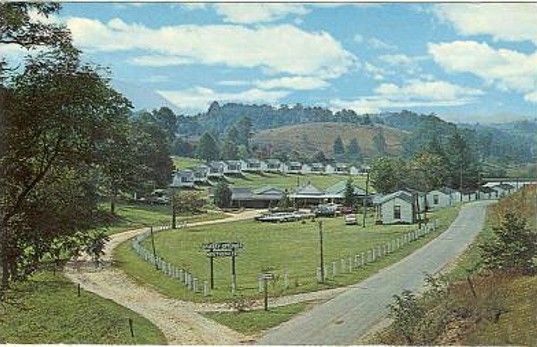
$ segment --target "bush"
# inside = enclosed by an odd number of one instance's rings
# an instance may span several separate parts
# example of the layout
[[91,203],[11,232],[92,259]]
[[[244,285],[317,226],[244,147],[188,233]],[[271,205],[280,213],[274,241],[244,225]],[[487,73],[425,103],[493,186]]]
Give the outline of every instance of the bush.
[[534,273],[536,269],[535,258],[537,254],[537,233],[528,228],[526,219],[514,212],[507,212],[504,217],[499,226],[493,228],[494,232],[493,238],[480,245],[483,262],[486,268],[495,271],[519,271],[525,273]]

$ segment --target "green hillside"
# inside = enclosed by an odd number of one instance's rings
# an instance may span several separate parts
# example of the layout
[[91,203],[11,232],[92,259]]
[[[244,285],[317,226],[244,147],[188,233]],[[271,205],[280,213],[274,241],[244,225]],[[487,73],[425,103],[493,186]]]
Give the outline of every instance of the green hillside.
[[382,126],[374,126],[356,125],[347,123],[343,123],[323,122],[325,123],[317,123],[301,124],[263,130],[256,133],[253,138],[253,143],[263,146],[268,145],[272,145],[275,150],[296,151],[304,155],[310,155],[321,149],[328,156],[333,156],[333,144],[338,134],[342,138],[344,145],[347,146],[353,138],[356,138],[363,153],[368,156],[376,154],[373,144],[373,137],[382,129],[387,145],[387,149],[390,154],[400,154],[402,140],[407,132],[398,129]]

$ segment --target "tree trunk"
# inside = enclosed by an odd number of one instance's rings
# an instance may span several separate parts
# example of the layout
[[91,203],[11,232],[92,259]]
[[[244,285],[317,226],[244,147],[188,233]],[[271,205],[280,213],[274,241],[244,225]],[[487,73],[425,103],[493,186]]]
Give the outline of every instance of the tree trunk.
[[110,210],[111,214],[115,214],[116,206],[116,196],[117,194],[114,190],[111,194],[110,201]]

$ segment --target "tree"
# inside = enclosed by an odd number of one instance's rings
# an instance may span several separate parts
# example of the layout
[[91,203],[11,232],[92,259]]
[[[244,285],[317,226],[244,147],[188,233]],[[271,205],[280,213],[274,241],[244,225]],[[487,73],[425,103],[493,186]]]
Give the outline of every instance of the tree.
[[80,62],[78,51],[71,46],[69,32],[64,27],[44,22],[37,24],[30,20],[30,10],[46,16],[56,13],[60,6],[53,4],[2,3],[0,14],[0,41],[30,48],[43,45],[47,47],[42,53],[27,58],[19,69],[2,71],[7,73],[0,86],[0,215],[1,301],[11,282],[24,279],[38,268],[39,263],[49,252],[56,253],[57,245],[79,232],[85,232],[94,225],[96,217],[98,184],[102,171],[96,155],[103,144],[115,136],[114,132],[118,129],[115,125],[125,120],[121,115],[129,113],[130,102],[110,87],[109,80],[100,69]]
[[346,183],[344,195],[344,205],[349,207],[353,206],[355,202],[354,187],[352,178],[349,178]]
[[474,188],[478,186],[479,176],[479,167],[476,154],[474,150],[470,145],[463,135],[462,131],[455,130],[449,138],[447,154],[449,162],[449,167],[450,187],[461,189],[468,188]]
[[167,137],[170,144],[174,141],[176,137],[177,125],[177,117],[171,109],[167,107],[162,107],[157,110],[153,110],[151,115],[154,122],[166,132]]
[[346,155],[347,153],[347,158],[353,160],[358,160],[362,159],[362,152],[360,147],[356,138],[353,138],[349,144],[347,148]]
[[493,227],[494,233],[494,237],[480,245],[483,261],[486,267],[492,270],[501,270],[505,271],[510,270],[520,271],[526,273],[534,273],[536,269],[535,259],[537,255],[537,233],[528,227],[526,219],[518,214],[511,212],[507,212],[499,226]]
[[219,146],[214,138],[209,132],[205,132],[201,137],[199,141],[197,152],[198,158],[208,161],[215,160],[219,159],[220,153]]
[[312,156],[311,161],[314,162],[319,162],[323,163],[327,161],[327,159],[323,151],[318,151]]
[[378,132],[377,131],[373,137],[373,146],[377,154],[381,156],[386,154],[387,152],[387,146],[383,131],[381,127]]
[[110,239],[105,230],[97,230],[99,231],[94,231],[87,235],[85,250],[86,253],[91,256],[97,267],[100,263],[101,256],[105,254],[104,249],[106,244]]
[[233,160],[238,159],[239,151],[238,143],[239,133],[236,127],[232,126],[228,131],[226,138],[222,147],[222,159],[229,159]]
[[389,315],[393,320],[393,328],[405,338],[407,344],[412,345],[414,342],[414,334],[423,318],[425,315],[425,311],[421,306],[416,296],[410,290],[404,290],[401,295],[394,295],[394,302],[387,307],[390,309]]
[[238,132],[237,143],[238,145],[242,145],[245,146],[248,151],[250,150],[250,140],[252,132],[252,122],[250,118],[248,117],[242,117],[235,125],[235,126]]
[[232,193],[230,188],[229,187],[226,182],[222,181],[219,181],[215,189],[214,196],[214,201],[215,205],[221,208],[223,208],[230,207],[231,203],[231,197]]
[[181,156],[192,157],[194,154],[194,149],[193,145],[189,142],[180,137],[177,137],[172,145],[172,149],[171,152],[176,155]]
[[345,152],[345,150],[343,142],[340,136],[338,135],[335,140],[333,144],[333,151],[335,156],[343,155]]
[[287,189],[283,192],[283,193],[281,198],[278,203],[277,207],[284,210],[289,209],[292,205]]
[[407,174],[406,165],[404,161],[400,159],[384,157],[380,157],[373,161],[370,171],[370,177],[372,184],[379,193],[390,193],[404,187],[405,178]]
[[165,187],[170,183],[170,179],[173,169],[173,163],[170,157],[170,152],[166,137],[165,131],[153,122],[141,119],[132,121],[132,134],[130,140],[134,147],[135,157],[134,163],[138,165],[138,172],[137,177],[139,182],[141,181],[148,185],[153,189],[156,187]]

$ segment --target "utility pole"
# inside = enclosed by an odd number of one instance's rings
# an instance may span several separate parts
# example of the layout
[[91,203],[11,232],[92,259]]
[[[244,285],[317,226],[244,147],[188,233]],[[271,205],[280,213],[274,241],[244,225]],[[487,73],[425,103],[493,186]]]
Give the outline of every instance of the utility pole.
[[460,202],[464,201],[463,200],[463,188],[462,190],[463,184],[463,167],[462,162],[461,160],[460,167],[460,179],[459,183],[460,197]]
[[365,228],[366,226],[366,221],[367,203],[368,195],[369,177],[369,169],[367,172],[366,181],[366,185],[365,196],[363,200],[363,216],[362,227]]
[[319,227],[320,253],[320,261],[321,279],[321,283],[324,283],[325,275],[324,262],[323,243],[323,236],[322,221],[319,221],[318,223]]

